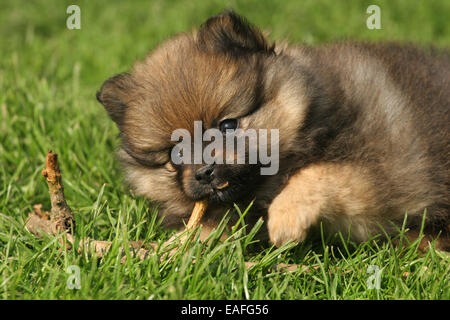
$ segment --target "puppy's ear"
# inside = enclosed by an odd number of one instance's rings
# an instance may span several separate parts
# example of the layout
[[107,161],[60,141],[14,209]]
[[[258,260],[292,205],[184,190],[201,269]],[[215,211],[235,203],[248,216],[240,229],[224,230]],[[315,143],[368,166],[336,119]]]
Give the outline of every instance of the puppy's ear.
[[241,17],[233,11],[227,11],[222,14],[209,18],[199,29],[197,37],[198,44],[200,48],[206,51],[236,55],[261,52],[270,54],[274,54],[274,46],[269,44],[260,30],[248,23],[245,18]]
[[127,107],[125,101],[126,96],[129,95],[129,91],[132,86],[131,74],[123,73],[114,76],[105,81],[99,91],[97,91],[96,98],[104,107],[113,121],[117,124],[120,129],[125,111]]

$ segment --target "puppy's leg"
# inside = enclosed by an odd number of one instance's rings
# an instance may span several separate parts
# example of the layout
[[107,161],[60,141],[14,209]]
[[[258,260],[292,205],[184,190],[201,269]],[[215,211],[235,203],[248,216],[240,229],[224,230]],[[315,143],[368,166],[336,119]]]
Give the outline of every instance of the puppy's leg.
[[312,165],[302,169],[290,178],[286,186],[270,205],[268,212],[268,229],[270,240],[278,246],[290,240],[301,241],[306,237],[309,228],[324,219],[333,222],[330,230],[335,231],[346,230],[351,224],[357,238],[364,239],[370,234],[374,219],[368,212],[375,212],[376,202],[374,190],[370,183],[370,176],[365,170],[348,164],[344,165],[323,163]]

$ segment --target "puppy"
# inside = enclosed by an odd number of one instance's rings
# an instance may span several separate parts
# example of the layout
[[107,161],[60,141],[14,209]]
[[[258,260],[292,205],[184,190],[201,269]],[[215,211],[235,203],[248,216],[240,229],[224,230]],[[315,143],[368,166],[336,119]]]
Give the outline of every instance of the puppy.
[[[282,48],[268,42],[262,32],[235,13],[231,11],[209,18],[196,32],[178,35],[162,43],[142,61],[136,63],[131,72],[117,75],[107,80],[96,96],[119,128],[121,144],[118,153],[127,181],[137,193],[159,204],[164,226],[175,228],[181,227],[191,213],[196,200],[209,199],[208,210],[202,222],[204,231],[215,227],[228,209],[235,204],[244,209],[254,201],[245,222],[252,224],[262,216],[266,222],[266,231],[271,242],[278,246],[290,240],[303,241],[312,227],[321,225],[326,233],[343,232],[356,241],[364,241],[377,234],[392,235],[401,227],[407,214],[406,227],[418,231],[425,215],[425,231],[444,239],[448,234],[450,204],[449,145],[450,103],[450,53],[444,50],[422,50],[413,46],[390,43],[343,43],[318,46],[286,46]],[[195,136],[195,122],[201,123],[200,132],[213,128],[223,133],[224,137],[236,130],[277,130],[277,173],[269,175],[261,174],[262,163],[175,163],[173,132],[180,129]],[[222,151],[216,153],[236,160],[236,154]]]

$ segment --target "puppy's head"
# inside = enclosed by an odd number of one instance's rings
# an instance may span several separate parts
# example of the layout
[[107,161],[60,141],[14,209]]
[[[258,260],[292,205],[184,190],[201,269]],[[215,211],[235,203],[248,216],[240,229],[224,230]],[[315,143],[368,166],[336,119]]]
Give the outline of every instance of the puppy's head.
[[[222,133],[225,141],[227,135],[238,129],[245,131],[251,129],[276,129],[279,133],[279,140],[275,142],[278,149],[280,163],[294,150],[299,126],[303,119],[306,94],[302,79],[297,79],[290,65],[289,58],[276,52],[274,46],[270,45],[260,31],[231,11],[208,19],[195,33],[179,35],[165,42],[153,51],[144,61],[136,63],[132,71],[114,76],[104,83],[97,97],[120,130],[121,146],[118,154],[124,166],[126,179],[138,193],[164,205],[166,215],[174,217],[185,216],[190,212],[194,201],[205,198],[216,204],[229,204],[252,196],[252,190],[264,184],[266,177],[260,173],[261,163],[232,164],[208,163],[175,163],[173,156],[177,141],[172,141],[174,131],[189,133],[194,141],[196,133],[213,128]],[[236,152],[227,153],[225,149],[215,152],[214,157],[237,159]],[[207,147],[208,142],[202,142],[202,147]],[[191,150],[194,154],[195,148],[193,141]],[[245,153],[250,152],[247,145]]]

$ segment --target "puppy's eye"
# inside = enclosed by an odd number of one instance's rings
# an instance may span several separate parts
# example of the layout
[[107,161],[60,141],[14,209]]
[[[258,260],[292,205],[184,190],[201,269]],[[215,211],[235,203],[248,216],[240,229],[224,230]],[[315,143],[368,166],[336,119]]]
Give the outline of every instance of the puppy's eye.
[[221,122],[219,126],[220,132],[221,130],[224,134],[228,130],[236,130],[238,126],[238,120],[236,119],[226,119]]

